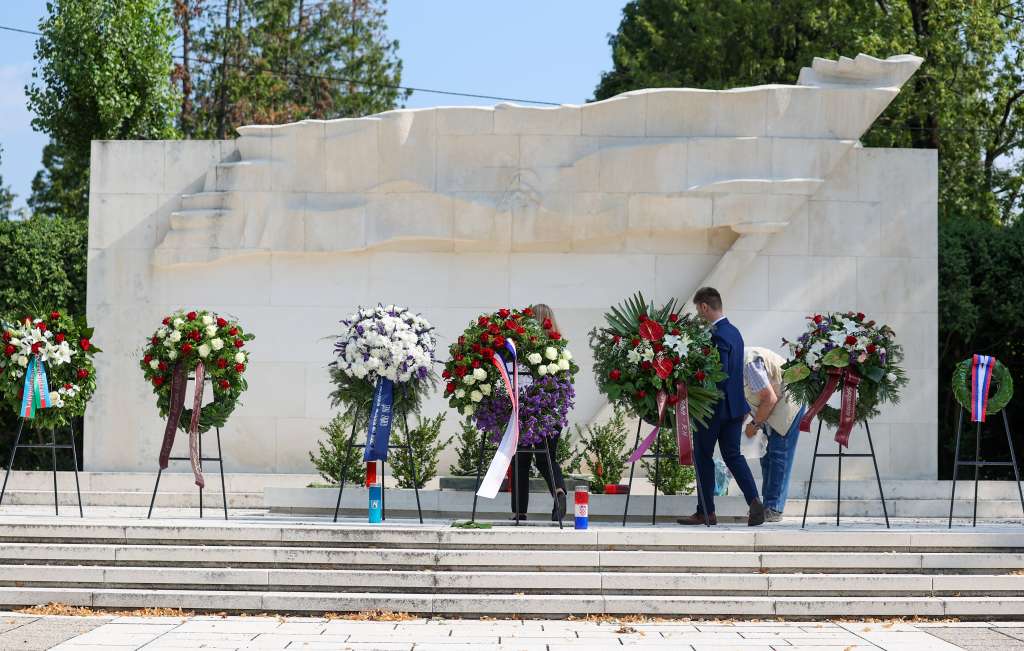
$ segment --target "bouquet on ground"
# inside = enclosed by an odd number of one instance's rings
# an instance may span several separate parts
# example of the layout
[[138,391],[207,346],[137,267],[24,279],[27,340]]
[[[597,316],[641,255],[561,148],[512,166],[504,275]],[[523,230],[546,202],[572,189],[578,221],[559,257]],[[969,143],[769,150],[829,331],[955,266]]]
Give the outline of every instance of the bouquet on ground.
[[594,356],[594,370],[599,390],[615,405],[621,406],[655,427],[629,459],[633,462],[654,443],[659,426],[676,429],[681,463],[691,463],[692,444],[690,436],[691,420],[706,426],[721,395],[716,384],[725,378],[717,348],[713,345],[709,327],[696,317],[680,314],[675,299],[658,308],[638,293],[605,315],[607,326],[593,329],[590,333],[590,343]]
[[520,310],[503,308],[497,312],[479,316],[449,349],[451,357],[441,375],[447,381],[444,394],[450,405],[462,415],[472,417],[480,430],[489,434],[494,441],[500,440],[513,414],[513,404],[499,364],[516,361],[519,378],[517,405],[520,442],[534,444],[556,435],[567,426],[567,415],[574,403],[573,379],[579,369],[568,347],[568,342],[554,329],[550,320],[538,321],[530,308]]
[[[894,331],[887,325],[878,325],[861,313],[848,312],[808,315],[806,330],[794,341],[782,340],[791,358],[783,365],[786,388],[800,404],[810,405],[800,424],[801,431],[809,431],[812,419],[817,415],[825,423],[837,427],[836,440],[846,446],[850,432],[855,422],[865,422],[877,416],[882,403],[898,403],[900,389],[906,385],[907,377],[900,365],[903,359],[902,347],[896,343]],[[826,404],[835,391],[841,391],[841,407],[837,409]]]
[[47,429],[67,426],[73,418],[82,416],[96,388],[96,376],[92,358],[101,350],[91,343],[93,331],[82,318],[69,316],[59,311],[52,311],[45,317],[24,316],[15,321],[0,323],[0,399],[22,418],[31,419],[36,427]]
[[[246,331],[235,321],[206,310],[179,311],[164,318],[144,349],[140,366],[157,399],[159,414],[168,419],[160,456],[160,468],[166,468],[175,432],[179,428],[189,433],[189,448],[197,485],[204,485],[196,445],[198,433],[224,426],[247,387],[245,376],[249,358],[244,346],[255,337]],[[194,379],[195,391],[190,408],[185,408],[186,388],[191,375]],[[203,395],[207,378],[212,382],[213,402],[203,406]]]
[[437,384],[433,368],[436,343],[435,328],[428,320],[404,307],[393,305],[378,305],[370,308],[361,308],[341,322],[342,330],[335,342],[336,360],[330,364],[330,374],[336,388],[332,395],[334,405],[345,405],[356,414],[357,424],[370,423],[364,460],[386,459],[394,409],[400,409],[405,414],[419,412],[424,395]]

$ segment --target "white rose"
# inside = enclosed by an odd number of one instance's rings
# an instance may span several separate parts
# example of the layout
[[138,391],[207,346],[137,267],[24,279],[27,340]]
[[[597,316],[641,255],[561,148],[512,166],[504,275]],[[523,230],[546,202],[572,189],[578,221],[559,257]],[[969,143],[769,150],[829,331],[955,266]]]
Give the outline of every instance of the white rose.
[[463,414],[466,416],[472,416],[475,410],[474,406],[470,404],[463,407]]
[[168,355],[169,359],[174,360],[176,359],[178,355],[177,351],[173,350],[169,350],[171,351],[168,351]]
[[170,334],[169,339],[173,342],[178,342],[181,340],[182,336],[180,332],[179,331],[175,331]]
[[547,372],[552,375],[558,372],[560,366],[556,363],[552,363],[547,365]]
[[156,334],[157,334],[158,338],[163,339],[167,337],[168,331],[167,329],[162,327],[158,330]]
[[212,336],[216,334],[218,328],[214,325],[207,325],[205,329],[205,331],[208,336]]
[[548,346],[545,350],[545,357],[549,360],[556,360],[558,357],[558,352],[556,348]]
[[201,344],[198,349],[198,352],[201,358],[205,358],[208,357],[211,351],[210,347],[206,344]]
[[571,360],[572,356],[571,352],[567,349],[563,349],[561,352],[561,358],[567,360]]
[[471,400],[474,402],[479,402],[483,399],[483,395],[479,390],[474,390],[470,395]]
[[213,350],[218,351],[222,349],[224,344],[223,340],[219,338],[213,338],[210,343]]
[[543,376],[547,375],[547,366],[543,365],[542,365],[537,368],[537,372],[539,376]]
[[467,374],[463,379],[464,384],[469,385],[470,385],[474,384],[475,380],[474,376],[470,374]]
[[464,397],[466,393],[465,390],[460,388],[455,393],[455,397],[460,399]]
[[477,368],[473,370],[473,375],[476,380],[481,381],[486,379],[487,375],[486,371],[482,368]]
[[561,359],[558,363],[558,369],[566,371],[570,369],[570,365],[568,360],[566,359]]
[[214,320],[212,316],[210,315],[203,315],[202,319],[202,323],[205,325],[209,326],[209,325],[213,324]]
[[180,318],[175,318],[173,321],[173,326],[174,324],[175,328],[180,328],[183,324],[184,326],[184,320]]
[[890,382],[894,382],[898,379],[897,378],[896,374],[892,373],[888,373],[885,378]]
[[478,387],[482,394],[486,396],[487,396],[491,394],[491,386],[488,384],[482,384]]
[[154,359],[149,362],[149,366],[154,370],[158,369],[159,365],[159,361],[155,359]]
[[23,355],[18,357],[17,361],[19,365],[19,366],[26,367],[28,362],[28,357]]
[[535,352],[530,354],[527,358],[528,362],[532,365],[536,365],[541,363],[543,359],[541,354]]
[[246,358],[244,353],[240,352],[236,354],[234,358],[236,363],[245,363]]

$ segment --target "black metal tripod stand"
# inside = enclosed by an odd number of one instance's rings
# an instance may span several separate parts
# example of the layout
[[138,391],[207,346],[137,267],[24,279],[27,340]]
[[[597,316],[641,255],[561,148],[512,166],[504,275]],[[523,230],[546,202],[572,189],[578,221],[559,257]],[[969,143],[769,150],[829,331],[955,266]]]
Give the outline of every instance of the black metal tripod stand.
[[[660,480],[660,465],[661,459],[671,459],[673,455],[661,453],[660,436],[661,438],[660,428],[655,440],[653,455],[647,452],[637,459],[654,459],[655,466],[654,491],[651,525],[656,525],[657,507],[658,485]],[[636,461],[630,464],[630,471],[622,524],[626,527],[632,486]],[[698,495],[699,504],[706,504],[705,494],[702,487],[699,472],[697,472],[696,463],[694,458],[694,469],[695,483]],[[640,442],[640,436],[643,420],[639,419],[635,440],[633,448],[634,453]],[[705,525],[710,528],[710,523],[706,510],[702,511]]]
[[[202,444],[203,432],[198,433],[198,440],[200,464],[200,469],[203,461],[218,462],[219,466],[219,471],[222,488],[222,499],[223,503],[224,519],[228,520],[228,511],[227,502],[220,437],[220,428],[215,428],[218,452],[216,457],[204,457]],[[163,468],[159,469],[151,499],[147,519],[151,518]],[[199,504],[200,518],[203,517],[204,504],[203,497],[203,487],[199,487]],[[171,456],[168,461],[191,461],[190,457],[186,456],[180,457],[175,457]]]
[[980,450],[981,430],[981,422],[976,423],[976,440],[974,461],[960,460],[960,443],[965,410],[962,406],[959,411],[959,415],[956,439],[948,528],[952,527],[953,512],[957,479],[960,466],[974,467],[974,500],[972,526],[976,526],[977,516],[979,471],[983,467],[1004,467],[1009,466],[1013,468],[1014,474],[1023,511],[1024,511],[1024,492],[1021,487],[1021,481],[1008,421],[1005,408],[1001,413],[1010,454],[1011,461],[986,461],[981,458]]
[[881,483],[871,435],[869,424],[866,420],[863,424],[866,431],[869,445],[870,453],[843,453],[843,446],[838,444],[838,454],[818,452],[823,422],[819,418],[819,424],[810,474],[808,481],[803,518],[801,528],[805,527],[816,461],[818,457],[827,458],[838,458],[838,467],[836,507],[836,525],[839,526],[840,522],[842,465],[843,458],[871,458],[873,465],[887,528],[890,528],[883,488]]
[[59,515],[59,506],[57,482],[57,459],[56,455],[58,449],[68,449],[72,450],[73,465],[80,517],[84,517],[78,474],[78,462],[75,444],[73,424],[68,425],[70,444],[57,444],[55,430],[50,428],[50,443],[30,444],[21,444],[21,439],[25,422],[25,418],[20,418],[14,446],[11,451],[2,488],[0,488],[0,503],[1,505],[16,454],[18,449],[51,449],[53,476],[53,486],[55,515]]
[[[516,491],[519,485],[518,468],[518,460],[520,454],[534,455],[540,452],[534,448],[518,446],[512,461],[512,480],[509,488],[510,498],[513,508],[515,526],[519,526],[521,513]],[[480,486],[482,466],[486,447],[486,435],[481,433],[480,444],[471,518],[470,522],[475,522],[475,517],[478,498],[477,492]],[[557,510],[557,492],[559,488],[555,483],[554,474],[554,460],[549,438],[545,446],[546,450],[545,457],[548,467],[548,477],[550,478],[554,503],[553,510]],[[559,529],[563,529],[564,511],[558,521]],[[524,480],[528,483],[530,479],[528,475]]]
[[[391,446],[405,451],[408,456],[413,477],[413,483],[419,522],[423,523],[421,503],[418,488],[419,481],[408,423],[408,409],[402,409],[405,435],[405,444],[400,446]],[[353,423],[351,433],[345,451],[345,459],[347,460],[352,449],[365,448],[365,442],[362,447],[355,443],[356,431],[358,416],[362,408],[358,406],[353,417]],[[339,484],[339,488],[333,521],[337,522],[341,504],[342,496],[346,483],[346,468],[343,463]],[[386,505],[385,496],[386,492],[384,480],[386,472],[386,462],[381,459],[381,502],[382,520],[386,520]],[[365,408],[369,409],[370,405],[366,403]]]

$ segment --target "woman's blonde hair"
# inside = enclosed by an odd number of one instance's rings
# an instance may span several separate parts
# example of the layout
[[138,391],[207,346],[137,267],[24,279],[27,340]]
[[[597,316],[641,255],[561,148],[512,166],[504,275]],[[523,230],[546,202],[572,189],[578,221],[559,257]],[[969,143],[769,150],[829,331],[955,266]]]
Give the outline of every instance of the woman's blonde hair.
[[560,332],[560,330],[552,308],[546,304],[541,303],[531,306],[535,319],[542,325],[546,318],[551,320],[553,330]]

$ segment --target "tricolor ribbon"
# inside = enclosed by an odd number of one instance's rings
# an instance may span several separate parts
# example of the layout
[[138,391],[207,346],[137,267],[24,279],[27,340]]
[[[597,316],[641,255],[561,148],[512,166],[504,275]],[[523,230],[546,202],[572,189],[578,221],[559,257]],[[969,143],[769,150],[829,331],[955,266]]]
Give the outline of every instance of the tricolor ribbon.
[[23,419],[33,419],[38,410],[51,407],[49,396],[50,394],[47,376],[44,363],[34,353],[29,359],[26,370],[20,414]]
[[387,459],[389,446],[389,440],[392,429],[393,399],[393,380],[378,376],[369,420],[367,438],[363,460],[367,462]]
[[492,363],[497,367],[499,374],[503,381],[512,406],[511,414],[499,446],[477,491],[478,496],[493,499],[499,491],[509,467],[515,456],[519,441],[519,412],[517,355],[514,343],[511,339],[506,339],[505,347],[510,352],[514,378],[510,378],[504,362],[496,351],[492,357]]
[[[167,422],[159,458],[159,468],[167,469],[176,431],[179,425],[181,413],[183,409],[187,390],[188,372],[180,361],[175,367],[172,374]],[[195,368],[195,388],[192,414],[189,426],[189,456],[196,483],[200,488],[205,486],[198,446],[198,431],[205,380],[205,365],[200,361]]]
[[985,422],[992,376],[997,359],[991,356],[974,354],[972,358],[971,371],[971,422]]
[[809,432],[812,420],[825,406],[838,386],[839,382],[841,378],[842,370],[835,367],[829,367],[827,371],[828,375],[826,385],[818,397],[814,402],[807,410],[800,422],[799,427],[799,431],[804,432]]
[[[680,463],[686,465],[693,465],[692,448],[692,439],[690,429],[688,403],[688,390],[686,384],[681,381],[677,383],[676,394],[671,397],[675,399],[675,409],[676,431],[679,459]],[[658,409],[658,421],[652,430],[640,443],[628,458],[628,463],[634,463],[640,459],[654,443],[662,426],[667,405],[670,397],[666,391],[659,391],[656,397]]]
[[835,440],[840,446],[848,447],[849,436],[856,421],[857,393],[857,388],[861,380],[860,375],[852,368],[847,368],[843,376],[843,385],[841,391],[840,417]]

